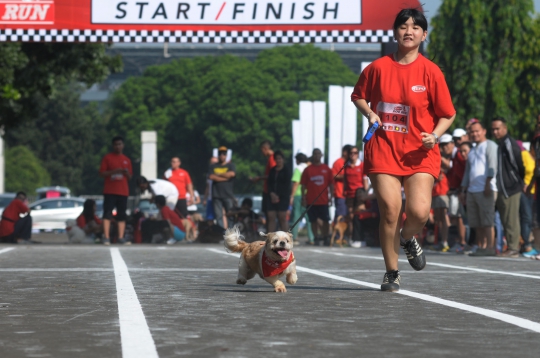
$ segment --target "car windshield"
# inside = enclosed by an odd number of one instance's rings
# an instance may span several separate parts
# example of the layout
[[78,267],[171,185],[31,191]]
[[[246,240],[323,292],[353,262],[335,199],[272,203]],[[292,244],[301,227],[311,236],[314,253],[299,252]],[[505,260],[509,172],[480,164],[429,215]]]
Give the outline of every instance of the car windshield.
[[10,205],[8,204],[14,199],[12,198],[11,198],[4,197],[0,198],[0,207],[4,208],[8,206],[6,205]]

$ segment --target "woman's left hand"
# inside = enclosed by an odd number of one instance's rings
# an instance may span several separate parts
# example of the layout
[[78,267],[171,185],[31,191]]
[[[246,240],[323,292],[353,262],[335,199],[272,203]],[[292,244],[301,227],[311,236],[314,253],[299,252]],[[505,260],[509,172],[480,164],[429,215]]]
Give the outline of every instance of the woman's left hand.
[[421,132],[422,140],[422,142],[423,146],[429,149],[431,149],[435,146],[436,142],[436,139],[434,135],[430,133]]

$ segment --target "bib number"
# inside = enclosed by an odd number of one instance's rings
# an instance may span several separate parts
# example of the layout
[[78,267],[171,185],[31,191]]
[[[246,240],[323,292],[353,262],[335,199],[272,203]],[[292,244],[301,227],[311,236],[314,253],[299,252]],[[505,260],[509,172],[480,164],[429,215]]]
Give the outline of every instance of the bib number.
[[377,106],[377,113],[382,123],[382,129],[386,131],[397,132],[405,134],[408,133],[409,127],[410,106],[400,104],[396,104],[383,102],[379,102]]

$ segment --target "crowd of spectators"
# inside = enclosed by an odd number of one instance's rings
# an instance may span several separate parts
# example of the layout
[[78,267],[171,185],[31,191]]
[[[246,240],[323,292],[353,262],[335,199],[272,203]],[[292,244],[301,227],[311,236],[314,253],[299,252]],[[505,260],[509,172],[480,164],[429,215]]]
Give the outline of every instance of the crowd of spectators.
[[[522,142],[514,139],[510,134],[505,119],[500,117],[492,119],[489,128],[495,141],[488,139],[488,128],[478,119],[469,119],[465,129],[459,128],[440,137],[439,143],[442,159],[440,175],[434,186],[432,204],[435,229],[435,239],[439,242],[436,248],[444,252],[467,253],[471,256],[531,257],[540,259],[539,253],[533,245],[535,238],[533,231],[533,211],[536,211],[536,224],[540,223],[538,205],[534,206],[535,184],[538,180],[540,171],[540,116],[538,116],[535,132],[531,138],[529,151],[525,148]],[[453,247],[449,247],[449,229],[452,225],[457,228]]]
[[[263,226],[267,231],[286,230],[304,214],[308,223],[306,244],[328,244],[332,226],[339,222],[346,222],[348,242],[352,244],[365,240],[366,227],[361,223],[366,213],[376,213],[377,207],[369,180],[363,171],[363,161],[358,147],[349,144],[342,148],[342,156],[335,161],[331,168],[322,162],[323,152],[316,147],[309,158],[305,153],[296,153],[294,171],[290,171],[282,151],[273,151],[271,141],[265,141],[259,146],[266,160],[265,175],[251,178],[252,182],[264,181],[262,197],[262,210],[258,214],[253,211],[253,200],[247,197],[239,204],[234,194],[236,167],[228,156],[228,148],[218,147],[218,156],[211,159],[203,203],[207,207],[203,216],[196,208],[201,199],[179,157],[171,158],[171,167],[164,172],[162,179],[137,178],[137,206],[142,200],[155,204],[156,213],[134,213],[132,222],[142,242],[175,244],[180,241],[195,241],[199,233],[198,228],[203,224],[217,227],[217,232],[233,225],[240,225],[248,241],[257,239],[258,230]],[[536,185],[540,180],[540,114],[534,132],[526,148],[524,143],[511,137],[504,118],[493,118],[490,127],[493,140],[488,139],[488,128],[476,118],[468,121],[465,129],[459,128],[440,136],[441,170],[432,190],[432,212],[430,223],[434,229],[435,248],[443,252],[463,253],[472,256],[532,257],[540,259],[540,254],[533,245],[538,232],[532,229],[540,223],[539,200],[534,200]],[[123,138],[115,137],[112,142],[112,151],[103,158],[99,173],[104,179],[104,202],[102,219],[96,215],[96,201],[88,199],[80,216],[68,223],[70,241],[74,243],[99,242],[109,246],[113,230],[115,243],[130,245],[134,237],[125,238],[128,183],[132,176],[131,161],[123,153]],[[31,243],[31,218],[26,202],[26,194],[20,192],[4,212],[0,225],[0,239],[4,242]],[[297,245],[299,226],[295,225],[291,231]],[[425,246],[430,242],[424,229],[423,237]],[[329,208],[332,203],[335,210],[331,219]]]

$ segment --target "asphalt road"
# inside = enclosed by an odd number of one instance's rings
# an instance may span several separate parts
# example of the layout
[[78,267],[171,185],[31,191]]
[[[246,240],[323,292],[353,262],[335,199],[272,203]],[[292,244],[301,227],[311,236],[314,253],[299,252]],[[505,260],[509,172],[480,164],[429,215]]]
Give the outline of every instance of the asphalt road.
[[413,272],[402,255],[402,290],[398,293],[382,292],[378,289],[385,273],[380,250],[371,248],[351,249],[299,247],[293,249],[299,266],[298,282],[284,294],[273,293],[271,286],[257,277],[244,286],[235,285],[238,258],[225,252],[221,245],[193,245],[161,246],[141,245],[104,247],[99,245],[43,245],[0,246],[0,357],[111,357],[136,358],[189,356],[194,357],[429,357],[469,356],[474,357],[536,357],[540,351],[540,262],[526,259],[478,258],[450,254],[428,253],[428,266],[421,272]]

